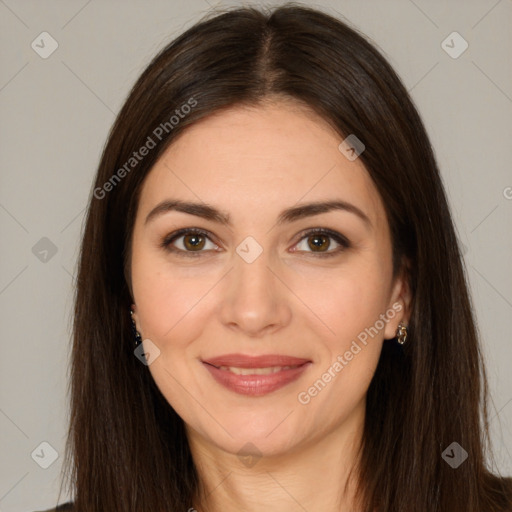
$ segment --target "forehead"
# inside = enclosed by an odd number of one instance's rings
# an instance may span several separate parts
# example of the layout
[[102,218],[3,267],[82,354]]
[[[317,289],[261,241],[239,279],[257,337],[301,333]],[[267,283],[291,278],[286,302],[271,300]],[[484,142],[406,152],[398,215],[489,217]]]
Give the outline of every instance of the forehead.
[[159,202],[172,197],[186,200],[205,201],[231,213],[234,222],[265,212],[270,213],[298,203],[329,199],[350,201],[364,211],[375,226],[383,218],[383,207],[378,193],[368,173],[360,160],[349,161],[338,148],[343,138],[317,114],[293,102],[277,102],[255,107],[235,107],[215,113],[189,127],[172,143],[146,177],[138,210],[146,211]]

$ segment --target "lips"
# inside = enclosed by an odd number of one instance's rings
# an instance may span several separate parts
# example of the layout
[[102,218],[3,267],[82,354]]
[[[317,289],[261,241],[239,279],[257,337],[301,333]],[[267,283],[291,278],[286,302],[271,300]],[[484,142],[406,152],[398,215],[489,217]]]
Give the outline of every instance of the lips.
[[[300,365],[269,367],[264,368],[258,367],[243,368],[231,366],[217,366],[203,361],[202,364],[216,382],[220,384],[227,389],[238,394],[255,397],[266,395],[279,389],[291,384],[299,379],[308,369],[312,364],[311,360]],[[230,359],[224,358],[222,362],[234,361],[238,364],[261,364],[262,358],[255,362],[254,358]],[[274,355],[272,358],[266,360],[273,364],[277,361]],[[290,362],[291,358],[287,357],[286,362]],[[299,358],[293,358],[295,362]],[[215,359],[219,361],[220,357]],[[304,361],[302,358],[298,361]]]
[[219,384],[236,393],[255,397],[268,394],[290,384],[300,378],[312,364],[311,360],[284,355],[269,354],[258,356],[252,356],[241,354],[225,354],[225,355],[209,358],[201,361],[204,366]]
[[202,360],[204,361],[201,362],[209,364],[218,368],[223,367],[250,368],[264,368],[275,367],[296,366],[300,366],[311,361],[310,360],[301,358],[283,355],[276,355],[270,354],[258,356],[250,356],[242,354],[228,354]]

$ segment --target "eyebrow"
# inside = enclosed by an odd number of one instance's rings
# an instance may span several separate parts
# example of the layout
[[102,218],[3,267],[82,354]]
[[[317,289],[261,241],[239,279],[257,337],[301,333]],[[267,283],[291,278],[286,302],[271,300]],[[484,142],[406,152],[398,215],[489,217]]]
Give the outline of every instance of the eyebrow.
[[[361,209],[354,205],[345,201],[337,200],[317,202],[307,203],[285,209],[278,215],[277,225],[281,225],[285,223],[289,223],[312,216],[337,210],[345,211],[353,214],[359,217],[366,225],[370,230],[373,226],[369,218]],[[150,211],[145,220],[145,225],[151,220],[170,211],[177,211],[200,217],[207,220],[226,226],[232,227],[232,225],[229,213],[225,212],[205,203],[197,203],[179,200],[167,199],[160,203]]]

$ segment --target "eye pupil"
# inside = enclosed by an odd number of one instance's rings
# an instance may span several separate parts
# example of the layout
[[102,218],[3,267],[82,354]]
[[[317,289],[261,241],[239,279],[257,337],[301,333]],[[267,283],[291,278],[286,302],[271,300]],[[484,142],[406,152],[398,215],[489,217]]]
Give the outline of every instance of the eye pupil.
[[[200,235],[196,234],[193,234],[189,235],[185,235],[184,238],[184,244],[187,249],[198,249],[196,248],[202,249],[204,246],[204,239],[205,238]],[[191,242],[188,241],[191,240]],[[202,243],[201,241],[202,238]]]
[[[310,245],[311,248],[318,248],[322,249],[323,248],[328,249],[329,245],[330,245],[328,237],[324,235],[313,235],[308,239],[313,240],[313,245]],[[322,243],[325,242],[326,240],[326,243]]]

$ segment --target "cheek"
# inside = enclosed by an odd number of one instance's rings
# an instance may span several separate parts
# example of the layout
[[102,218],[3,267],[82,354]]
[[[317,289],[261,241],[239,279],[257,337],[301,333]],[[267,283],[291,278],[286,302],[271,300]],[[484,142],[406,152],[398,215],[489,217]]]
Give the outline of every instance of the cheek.
[[197,317],[204,315],[208,292],[219,279],[210,272],[204,272],[195,268],[178,268],[166,264],[162,257],[156,256],[147,251],[134,252],[133,258],[132,275],[133,288],[143,336],[154,340],[159,346],[166,344],[167,340],[172,340],[179,345],[181,340],[194,339],[194,335],[200,333],[200,327],[203,323]]
[[[309,331],[315,333],[319,359],[319,364],[311,379],[301,391],[299,403],[308,405],[312,423],[322,422],[323,427],[329,424],[334,425],[349,414],[364,397],[376,369],[381,352],[385,324],[381,319],[386,310],[386,304],[388,282],[384,267],[376,263],[369,266],[351,267],[350,271],[334,273],[329,278],[316,283],[326,286],[323,293],[319,288],[303,288],[304,301],[322,322],[313,319],[309,326]],[[322,325],[321,330],[314,326]]]
[[337,269],[323,274],[319,272],[315,280],[297,281],[297,290],[304,302],[313,313],[308,330],[318,337],[318,353],[321,363],[314,376],[326,384],[326,391],[316,402],[316,406],[321,407],[338,400],[338,396],[343,396],[343,402],[348,408],[358,402],[366,391],[377,366],[381,351],[385,324],[380,316],[386,313],[389,284],[391,277],[386,262],[379,258],[377,252],[373,252]]
[[336,269],[332,268],[328,270],[311,269],[295,276],[290,287],[303,302],[311,313],[323,335],[343,343],[350,337],[356,336],[366,328],[371,327],[378,319],[380,314],[384,313],[387,303],[390,276],[386,265],[379,261],[377,257],[369,254],[366,258],[353,259],[349,264],[341,265]]

